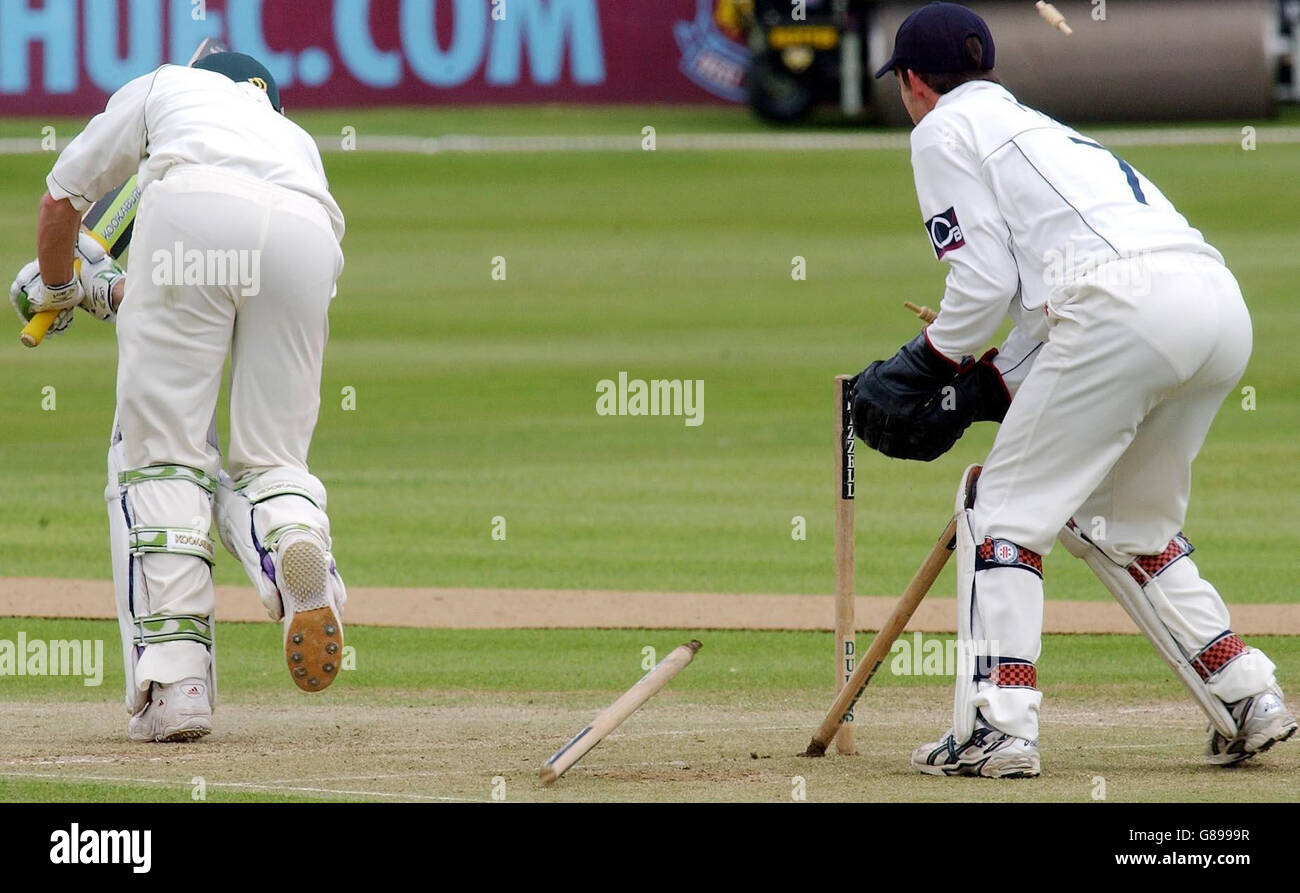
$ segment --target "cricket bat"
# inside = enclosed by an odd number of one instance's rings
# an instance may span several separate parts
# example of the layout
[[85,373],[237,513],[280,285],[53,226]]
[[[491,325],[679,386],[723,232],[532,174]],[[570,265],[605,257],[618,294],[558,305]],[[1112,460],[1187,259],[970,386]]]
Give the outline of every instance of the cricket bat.
[[[129,248],[133,225],[140,197],[136,175],[132,175],[127,181],[94,203],[83,218],[82,227],[101,244],[105,251],[115,259],[120,259]],[[34,315],[23,328],[20,334],[20,343],[29,348],[39,346],[61,311],[47,310]],[[198,47],[187,64],[191,66],[200,59],[210,54],[225,51],[225,46],[213,38],[207,38]]]

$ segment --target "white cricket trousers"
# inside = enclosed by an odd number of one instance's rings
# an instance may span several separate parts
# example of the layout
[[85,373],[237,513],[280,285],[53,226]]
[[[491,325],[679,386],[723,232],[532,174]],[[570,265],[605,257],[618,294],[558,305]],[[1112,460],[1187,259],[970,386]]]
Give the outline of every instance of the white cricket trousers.
[[229,428],[226,470],[238,485],[265,474],[317,493],[316,500],[275,500],[278,524],[308,526],[329,543],[323,488],[307,469],[308,450],[318,415],[323,354],[328,334],[327,313],[343,258],[324,207],[304,194],[212,167],[179,166],[144,189],[132,242],[129,275],[117,322],[119,357],[117,384],[118,426],[110,456],[108,500],[115,580],[127,668],[127,705],[134,713],[144,706],[150,682],[169,683],[193,676],[215,680],[211,659],[214,592],[211,578],[213,495],[222,457],[210,436],[226,357],[230,357]]
[[[128,467],[174,462],[216,474],[221,459],[206,437],[216,406],[226,354],[231,360],[228,471],[235,479],[250,470],[286,467],[306,470],[309,445],[318,416],[323,355],[328,333],[328,308],[343,258],[323,206],[304,194],[210,167],[172,168],[161,181],[150,184],[143,195],[132,243],[130,276],[117,322],[119,356],[117,399]],[[230,278],[208,275],[207,258],[211,252],[215,272],[234,250],[257,275],[256,287],[245,289],[238,283],[167,283],[177,272],[177,251],[181,252],[181,273],[185,273],[185,252],[204,253],[204,278]]]
[[[971,522],[975,542],[1003,539],[1045,555],[1070,518],[1113,560],[1126,567],[1140,557],[1160,555],[1183,528],[1190,493],[1192,464],[1219,409],[1244,372],[1251,353],[1252,325],[1238,285],[1228,269],[1210,256],[1167,252],[1101,266],[1083,282],[1059,288],[1047,305],[1049,337],[1012,403],[979,478]],[[1037,661],[1041,645],[1043,580],[1018,568],[994,568],[976,576],[973,630],[975,639],[997,643],[1003,657]],[[1159,585],[1190,631],[1179,644],[1194,655],[1230,628],[1228,611],[1213,585],[1201,578],[1190,556],[1167,565]],[[1273,682],[1272,663],[1256,651],[1254,659],[1229,662],[1212,690],[1228,698],[1262,692]],[[1036,737],[1036,690],[1022,693],[1035,721],[1017,727]]]

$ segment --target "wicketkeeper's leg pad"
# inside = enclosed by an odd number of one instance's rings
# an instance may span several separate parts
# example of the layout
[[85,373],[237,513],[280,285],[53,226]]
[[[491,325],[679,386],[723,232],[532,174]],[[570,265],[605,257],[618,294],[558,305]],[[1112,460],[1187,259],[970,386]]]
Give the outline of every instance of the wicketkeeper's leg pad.
[[215,479],[200,470],[174,464],[123,470],[120,440],[109,449],[109,478],[105,493],[109,519],[117,610],[122,637],[128,711],[135,715],[148,703],[151,682],[169,684],[191,677],[207,679],[215,701],[215,676],[212,623],[215,598],[211,574],[214,544],[209,535]]
[[1134,557],[1126,566],[1095,545],[1072,520],[1060,534],[1060,540],[1071,554],[1084,560],[1153,644],[1208,717],[1213,727],[1230,740],[1237,735],[1236,723],[1224,705],[1275,687],[1274,664],[1261,652],[1248,646],[1228,628],[1228,613],[1211,585],[1202,579],[1190,555],[1194,548],[1180,533],[1159,554]]
[[[1202,578],[1187,545],[1189,550],[1159,570],[1144,587],[1162,618],[1168,615],[1177,616],[1182,622],[1169,625],[1180,645],[1189,655],[1193,669],[1214,695],[1228,703],[1265,692],[1276,686],[1275,665],[1262,651],[1249,646],[1229,628],[1230,620],[1221,599],[1210,583]],[[1171,547],[1186,539],[1179,536],[1171,543]]]
[[[287,534],[298,530],[318,538],[328,555],[332,543],[326,509],[326,491],[320,480],[306,472],[290,468],[277,468],[268,471],[244,476],[236,482],[222,471],[216,496],[218,528],[222,542],[230,553],[240,560],[272,620],[282,620],[284,612],[278,584],[279,570],[278,547]],[[329,579],[340,612],[346,602],[346,589],[330,554]]]
[[1037,689],[1035,664],[1041,649],[1042,607],[1043,600],[1041,556],[1006,540],[981,535],[979,541],[971,523],[977,467],[971,466],[963,476],[955,508],[960,514],[957,526],[958,663],[955,684],[953,727],[956,741],[966,742],[976,729],[977,712],[999,731],[1033,742],[1038,738],[1038,716],[1042,693]]

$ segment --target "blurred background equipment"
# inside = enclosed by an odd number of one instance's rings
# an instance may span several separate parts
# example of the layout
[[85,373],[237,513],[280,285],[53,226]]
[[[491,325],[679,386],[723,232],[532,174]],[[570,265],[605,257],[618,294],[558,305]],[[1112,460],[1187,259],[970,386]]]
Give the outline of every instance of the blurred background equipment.
[[[1055,5],[1073,25],[1073,38],[1046,27],[1028,0],[988,0],[966,4],[987,20],[997,42],[997,71],[1004,82],[1026,103],[1068,120],[1205,119],[1272,116],[1275,102],[1300,100],[1300,77],[1295,64],[1300,3],[1295,0],[1155,0],[1110,4],[1065,0]],[[746,102],[762,118],[783,123],[801,120],[819,108],[890,125],[908,124],[892,79],[874,80],[871,73],[888,58],[897,29],[917,0],[871,2],[867,0],[719,0],[727,19],[737,21],[752,57],[746,83]]]
[[818,104],[838,104],[841,113],[852,118],[863,114],[863,90],[868,73],[864,69],[864,38],[869,4],[864,0],[808,0],[804,5],[783,0],[719,0],[719,19],[739,21],[751,54],[746,86],[746,102],[762,117],[782,124],[803,118]]

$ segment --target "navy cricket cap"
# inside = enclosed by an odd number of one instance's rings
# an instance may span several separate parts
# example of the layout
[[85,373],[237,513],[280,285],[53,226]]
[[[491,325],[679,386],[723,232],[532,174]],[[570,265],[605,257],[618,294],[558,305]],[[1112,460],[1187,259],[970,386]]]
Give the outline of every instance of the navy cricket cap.
[[194,63],[193,68],[209,70],[225,75],[235,82],[251,82],[265,91],[272,106],[277,112],[281,111],[280,99],[277,85],[272,75],[262,64],[252,57],[245,54],[234,52],[217,52],[205,56]]
[[994,43],[987,25],[979,15],[956,3],[934,2],[913,11],[900,26],[896,36],[893,53],[886,64],[874,76],[880,78],[898,68],[911,69],[922,74],[956,73],[972,69],[964,48],[967,37],[976,36],[984,47],[980,70],[991,70],[994,65]]

